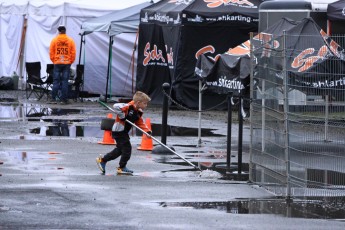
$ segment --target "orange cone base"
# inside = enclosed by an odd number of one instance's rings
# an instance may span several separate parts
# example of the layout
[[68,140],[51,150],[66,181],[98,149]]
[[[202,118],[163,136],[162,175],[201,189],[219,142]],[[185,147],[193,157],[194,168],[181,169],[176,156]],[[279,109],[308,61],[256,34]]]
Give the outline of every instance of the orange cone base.
[[[137,148],[138,150],[151,151],[152,151],[153,147],[153,143],[152,138],[150,138],[145,134],[143,134],[142,137],[141,145]],[[151,119],[147,118],[145,124],[146,122],[147,127],[151,130],[151,127],[150,120]]]
[[112,138],[111,131],[105,131],[104,134],[103,140],[98,142],[98,144],[109,145],[115,145],[116,143],[114,139]]
[[153,147],[148,147],[146,148],[141,146],[136,149],[140,150],[147,151],[152,151]]
[[111,143],[100,141],[99,140],[98,144],[109,145],[116,145],[115,141],[114,143]]

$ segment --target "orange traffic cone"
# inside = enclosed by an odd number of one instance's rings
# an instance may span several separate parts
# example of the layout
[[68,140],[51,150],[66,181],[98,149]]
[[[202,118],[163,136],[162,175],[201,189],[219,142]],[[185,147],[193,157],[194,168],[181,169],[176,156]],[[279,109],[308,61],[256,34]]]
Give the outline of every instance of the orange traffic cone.
[[[115,145],[116,143],[114,139],[112,137],[112,131],[108,130],[105,130],[104,133],[103,140],[98,142],[99,144],[108,145]],[[108,115],[107,113],[107,118],[108,118],[112,119],[112,115],[110,112]]]
[[[151,151],[153,148],[153,143],[152,138],[149,137],[145,134],[143,134],[142,137],[141,145],[136,149],[140,150]],[[150,118],[146,118],[146,122],[145,122],[148,128],[151,130]]]

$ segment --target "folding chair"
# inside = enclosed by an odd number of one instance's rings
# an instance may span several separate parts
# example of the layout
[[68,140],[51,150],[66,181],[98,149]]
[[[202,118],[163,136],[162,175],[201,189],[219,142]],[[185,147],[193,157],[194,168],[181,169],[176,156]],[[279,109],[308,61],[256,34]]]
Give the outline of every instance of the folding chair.
[[46,71],[47,75],[47,79],[46,79],[45,83],[49,84],[49,87],[53,85],[53,78],[54,64],[47,64]]
[[26,117],[31,119],[27,119],[29,120],[33,120],[35,118],[39,119],[43,116],[45,116],[49,115],[49,110],[48,108],[44,108],[35,104],[26,104],[25,107]]
[[27,62],[25,63],[27,75],[26,86],[26,98],[29,99],[32,94],[39,100],[45,95],[47,95],[47,99],[48,99],[49,93],[48,87],[49,88],[51,84],[47,82],[42,80],[41,75],[41,63],[39,62]]

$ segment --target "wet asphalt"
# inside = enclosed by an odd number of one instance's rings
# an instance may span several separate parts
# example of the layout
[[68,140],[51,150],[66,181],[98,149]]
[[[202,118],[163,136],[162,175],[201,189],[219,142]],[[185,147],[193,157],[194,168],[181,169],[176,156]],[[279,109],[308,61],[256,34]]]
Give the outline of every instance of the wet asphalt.
[[[203,174],[186,163],[176,155],[168,152],[157,154],[136,149],[142,145],[142,135],[131,131],[133,151],[128,167],[134,170],[134,176],[122,176],[116,175],[117,160],[107,163],[106,174],[102,175],[96,165],[95,158],[110,151],[115,146],[99,144],[104,138],[105,132],[100,129],[101,122],[109,112],[97,103],[97,99],[89,98],[66,105],[49,105],[44,99],[37,101],[31,98],[27,100],[23,91],[0,91],[0,229],[345,229],[345,223],[342,219],[310,218],[292,218],[283,207],[275,210],[263,205],[262,210],[256,206],[250,207],[243,211],[240,206],[232,206],[230,202],[245,200],[260,201],[278,200],[271,193],[247,180],[232,180],[224,176],[224,171],[215,166],[226,164],[227,122],[227,111],[211,111],[202,115],[202,128],[212,130],[211,134],[201,137],[201,145],[196,134],[173,134],[167,137],[167,144],[174,148],[176,152],[203,169]],[[198,128],[198,116],[197,112],[171,109],[168,116],[168,124],[175,127],[194,128]],[[150,119],[152,125],[160,125],[162,120],[161,108],[157,106],[149,106],[143,117]],[[244,130],[243,163],[249,163],[249,128],[245,125]],[[237,162],[237,138],[238,128],[235,121],[233,125],[231,161]],[[216,170],[220,174],[212,174]],[[153,148],[158,148],[155,142]]]

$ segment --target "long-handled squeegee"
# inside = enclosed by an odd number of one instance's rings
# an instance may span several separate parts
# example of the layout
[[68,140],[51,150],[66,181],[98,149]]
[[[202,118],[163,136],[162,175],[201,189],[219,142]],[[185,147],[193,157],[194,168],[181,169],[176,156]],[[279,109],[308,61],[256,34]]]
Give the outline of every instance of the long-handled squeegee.
[[[191,162],[186,159],[177,153],[169,147],[151,135],[146,132],[136,125],[130,121],[126,119],[125,121],[133,126],[154,140],[162,146],[164,147],[171,152],[179,157],[187,163],[192,166],[196,169],[202,171],[202,170]],[[114,112],[116,112],[113,109],[106,104],[100,101],[99,102],[100,104],[105,107]]]

